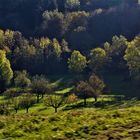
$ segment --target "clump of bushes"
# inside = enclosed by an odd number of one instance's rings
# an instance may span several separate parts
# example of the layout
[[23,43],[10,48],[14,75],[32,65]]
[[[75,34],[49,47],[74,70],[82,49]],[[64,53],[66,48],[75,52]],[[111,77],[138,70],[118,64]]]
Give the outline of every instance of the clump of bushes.
[[21,73],[20,71],[15,72],[15,74],[14,83],[16,87],[25,88],[29,87],[31,83],[31,79],[30,81],[28,74],[24,69]]
[[15,97],[20,96],[24,91],[18,88],[9,88],[11,89],[7,89],[3,94],[6,99],[9,99]]
[[9,115],[10,113],[10,109],[8,105],[8,103],[0,103],[0,115]]

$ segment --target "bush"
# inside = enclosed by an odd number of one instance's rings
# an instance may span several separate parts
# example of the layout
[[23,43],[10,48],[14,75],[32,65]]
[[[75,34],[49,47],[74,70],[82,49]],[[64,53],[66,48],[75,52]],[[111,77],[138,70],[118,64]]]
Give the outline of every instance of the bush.
[[22,91],[16,88],[9,88],[11,89],[7,89],[3,94],[5,97],[7,99],[19,96],[20,95]]
[[0,129],[2,129],[5,125],[5,123],[1,121],[0,122]]
[[7,103],[0,103],[0,115],[9,115],[10,114],[10,110]]
[[31,83],[30,78],[29,80],[28,75],[26,71],[21,71],[23,72],[16,72],[15,75],[14,82],[17,87],[26,88],[24,87],[29,87]]

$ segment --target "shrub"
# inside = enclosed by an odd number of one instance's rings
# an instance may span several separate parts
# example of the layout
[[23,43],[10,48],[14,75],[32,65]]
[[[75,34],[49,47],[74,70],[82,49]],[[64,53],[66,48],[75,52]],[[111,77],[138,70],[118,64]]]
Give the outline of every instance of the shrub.
[[9,115],[10,114],[10,110],[7,103],[0,103],[0,115]]
[[1,121],[0,122],[0,129],[2,129],[5,125],[5,123]]
[[17,112],[15,113],[17,113],[20,107],[20,99],[16,97],[15,97],[11,99],[13,109]]
[[67,99],[67,103],[69,104],[74,103],[78,101],[78,97],[74,94],[72,94],[68,96]]
[[24,87],[29,87],[31,83],[30,78],[29,80],[28,75],[26,71],[19,72],[19,71],[15,73],[15,75],[14,82],[17,87],[26,88]]
[[7,89],[3,94],[7,100],[8,99],[14,97],[16,97],[20,95],[22,91],[18,90],[20,89],[14,88],[9,88],[11,89]]

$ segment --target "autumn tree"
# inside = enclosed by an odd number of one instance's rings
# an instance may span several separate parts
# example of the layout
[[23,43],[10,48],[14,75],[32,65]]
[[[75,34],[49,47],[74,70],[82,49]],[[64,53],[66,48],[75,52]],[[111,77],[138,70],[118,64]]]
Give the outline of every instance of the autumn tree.
[[74,103],[78,101],[78,96],[75,96],[77,95],[73,93],[71,94],[67,97],[67,104],[69,104]]

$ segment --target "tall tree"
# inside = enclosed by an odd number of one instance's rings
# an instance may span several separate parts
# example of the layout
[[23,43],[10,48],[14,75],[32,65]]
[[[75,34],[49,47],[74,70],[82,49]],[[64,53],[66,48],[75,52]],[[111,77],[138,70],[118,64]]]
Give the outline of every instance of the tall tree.
[[89,79],[88,81],[80,81],[76,88],[77,94],[78,96],[83,98],[84,100],[84,105],[86,105],[86,99],[90,97],[93,97],[95,100],[96,103],[98,96],[102,93],[105,86],[105,84],[97,75],[93,74],[92,74]]
[[44,95],[44,94],[49,93],[50,93],[50,89],[51,91],[49,84],[49,83],[44,76],[40,76],[36,75],[37,76],[33,77],[32,84],[31,83],[31,88],[33,93],[36,94],[37,99],[37,103],[39,103],[40,99],[40,97],[41,95],[43,99]]
[[101,69],[104,65],[106,60],[106,53],[104,49],[100,48],[94,48],[96,49],[92,49],[90,52],[90,55],[89,66],[93,72],[97,72],[101,70]]
[[99,95],[102,94],[104,87],[105,89],[105,84],[103,80],[98,77],[97,75],[93,74],[92,74],[89,79],[89,84],[91,88],[90,89],[90,93],[92,96],[93,98],[94,96],[95,102],[96,102]]
[[87,103],[87,98],[91,97],[90,96],[90,92],[88,91],[90,91],[90,87],[87,81],[80,81],[77,86],[76,89],[77,94],[80,98],[84,99],[84,103],[85,107]]
[[125,53],[124,58],[127,62],[127,65],[129,69],[130,73],[130,74],[133,78],[140,79],[140,37],[136,37],[132,42],[128,43],[128,46]]
[[2,92],[6,86],[6,85],[10,83],[10,82],[13,77],[13,72],[11,68],[10,62],[9,61],[6,57],[6,53],[4,51],[0,50],[0,92]]
[[83,55],[78,51],[74,50],[72,53],[71,57],[68,59],[68,66],[69,64],[68,68],[72,71],[77,73],[84,72],[82,71],[86,68],[87,64],[87,61],[85,56]]

